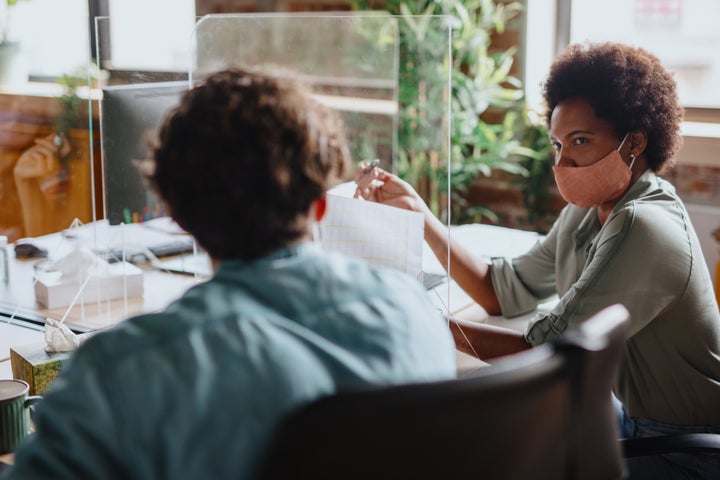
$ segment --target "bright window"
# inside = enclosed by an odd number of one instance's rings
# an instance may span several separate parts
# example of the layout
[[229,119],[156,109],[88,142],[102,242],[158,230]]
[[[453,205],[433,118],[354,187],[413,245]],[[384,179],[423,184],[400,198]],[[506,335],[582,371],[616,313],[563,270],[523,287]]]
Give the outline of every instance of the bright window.
[[[540,108],[540,84],[546,75],[556,48],[563,49],[562,39],[566,38],[572,43],[588,41],[620,41],[645,48],[660,58],[664,65],[675,74],[680,100],[685,107],[699,111],[703,121],[720,121],[720,52],[720,29],[716,26],[720,15],[720,1],[713,0],[527,0],[528,23],[525,73],[527,96],[530,106]],[[567,24],[557,22],[557,18],[569,18]]]
[[[112,67],[120,69],[187,70],[188,65],[190,37],[195,18],[195,0],[89,0],[19,0],[12,10],[9,39],[21,42],[23,53],[23,65],[31,79],[50,79],[75,70],[88,64],[90,57],[90,28],[95,23],[90,21],[88,3],[101,3],[107,10],[111,24],[111,45]],[[0,3],[0,17],[5,18],[5,1]]]
[[675,73],[680,101],[685,107],[720,108],[720,29],[717,24],[720,19],[720,2],[716,0],[602,0],[572,0],[570,41],[577,42],[588,40],[615,40],[643,47],[658,56],[666,67]]
[[21,0],[12,8],[9,39],[20,42],[24,59],[24,66],[31,77],[56,77],[87,65],[90,54],[89,25],[87,0]]
[[195,20],[195,0],[108,0],[112,57],[112,67],[116,69],[137,70],[188,71],[190,42]]

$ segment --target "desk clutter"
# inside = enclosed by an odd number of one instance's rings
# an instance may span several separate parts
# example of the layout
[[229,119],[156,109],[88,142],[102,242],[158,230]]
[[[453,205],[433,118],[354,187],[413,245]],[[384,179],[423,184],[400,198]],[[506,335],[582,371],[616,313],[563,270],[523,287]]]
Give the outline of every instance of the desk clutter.
[[[82,225],[74,225],[61,232],[30,239],[23,239],[17,242],[16,258],[22,260],[42,258],[46,260],[35,263],[32,281],[37,303],[43,308],[50,309],[71,307],[76,304],[100,303],[123,298],[128,299],[142,296],[144,271],[136,265],[157,261],[157,257],[185,253],[196,249],[192,237],[182,230],[169,218],[163,217],[142,223],[111,225],[106,219]],[[25,255],[31,248],[43,255]]]
[[153,260],[157,257],[176,255],[191,252],[196,248],[193,238],[168,217],[160,217],[142,223],[122,224],[113,225],[106,220],[100,220],[86,224],[73,226],[61,232],[31,239],[35,245],[48,251],[51,256],[60,256],[67,251],[68,246],[76,247],[85,246],[109,263],[124,261],[140,264]]
[[84,332],[107,328],[134,314],[161,309],[203,278],[199,276],[171,275],[159,265],[166,255],[190,252],[189,257],[200,253],[192,237],[167,216],[141,223],[113,225],[104,220],[83,224],[76,222],[68,228],[51,234],[21,239],[7,247],[9,272],[9,282],[0,282],[0,314],[7,316],[11,322],[23,321],[43,327],[47,318],[61,320],[75,332]]
[[61,322],[48,318],[45,325],[44,334],[44,341],[36,341],[10,347],[10,359],[13,378],[28,382],[30,395],[42,395],[46,391],[50,384],[60,372],[64,364],[70,357],[73,351],[89,337],[92,333],[78,334],[74,333],[66,325]]
[[48,353],[45,348],[45,341],[10,347],[10,358],[13,378],[23,380],[30,385],[29,395],[43,395],[50,385],[60,372],[64,364],[71,356],[73,352],[56,352]]
[[95,301],[102,302],[122,298],[131,298],[143,295],[143,271],[128,262],[109,263],[95,254],[88,247],[80,247],[66,256],[52,262],[42,262],[36,265],[34,286],[37,302],[44,307],[52,309],[71,306],[77,301]]

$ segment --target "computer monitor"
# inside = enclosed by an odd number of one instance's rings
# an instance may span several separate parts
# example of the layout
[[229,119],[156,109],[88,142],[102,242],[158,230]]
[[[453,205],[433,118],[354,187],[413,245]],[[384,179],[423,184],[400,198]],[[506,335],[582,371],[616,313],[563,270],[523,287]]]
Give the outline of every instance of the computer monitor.
[[135,164],[136,160],[147,158],[149,154],[149,140],[164,116],[169,110],[179,103],[181,94],[190,87],[187,81],[166,82],[105,86],[100,106],[101,145],[103,162],[104,199],[105,216],[111,224],[140,222],[165,215],[160,202],[154,193],[147,188]]

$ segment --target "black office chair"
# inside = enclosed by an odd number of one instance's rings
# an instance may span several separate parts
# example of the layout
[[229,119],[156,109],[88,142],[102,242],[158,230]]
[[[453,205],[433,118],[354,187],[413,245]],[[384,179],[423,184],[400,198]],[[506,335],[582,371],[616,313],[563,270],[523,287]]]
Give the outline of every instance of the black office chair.
[[[570,331],[560,342],[567,341],[566,349],[572,350],[576,344],[581,344],[583,349],[576,354],[584,358],[576,372],[579,390],[575,401],[576,412],[577,437],[574,443],[578,447],[574,455],[577,459],[578,478],[616,478],[616,465],[608,465],[604,459],[613,458],[619,451],[623,458],[629,458],[672,453],[720,453],[720,434],[703,433],[666,435],[642,438],[622,439],[616,445],[606,440],[619,437],[615,410],[604,399],[608,383],[613,381],[627,333],[623,319],[628,313],[621,308],[611,307],[591,318],[577,331]],[[587,339],[607,339],[607,346],[593,345]],[[599,447],[607,450],[598,453]]]
[[[611,409],[610,389],[617,361],[609,356],[619,355],[622,337],[609,335],[624,326],[625,309],[603,314],[607,328],[591,328],[573,333],[556,344],[543,346],[496,361],[491,367],[479,370],[477,375],[456,380],[381,388],[326,397],[290,415],[281,425],[261,462],[259,479],[372,479],[376,478],[409,479],[497,478],[510,479],[619,478],[622,474],[622,461],[618,447],[615,418],[607,426],[602,423]],[[591,356],[608,360],[607,372],[601,372],[593,386],[579,385],[577,377],[585,366],[585,351]],[[574,404],[597,390],[601,390],[600,401],[586,404],[598,407],[597,419],[580,421]],[[585,467],[582,462],[588,462],[595,470]]]
[[704,433],[688,433],[682,434],[665,435],[641,438],[622,439],[621,444],[625,458],[674,453],[720,453],[720,434]]
[[[586,322],[578,332],[571,331],[565,338],[574,338],[568,347],[575,343],[583,343],[583,351],[578,354],[585,358],[578,372],[578,385],[582,386],[576,403],[578,415],[577,421],[579,438],[575,443],[580,446],[577,457],[581,468],[590,472],[603,472],[607,466],[601,459],[607,458],[619,451],[623,458],[628,458],[673,453],[720,453],[720,434],[702,433],[666,435],[642,438],[621,439],[616,449],[607,441],[596,442],[597,437],[601,436],[606,439],[618,437],[615,411],[602,397],[606,391],[608,382],[613,380],[606,376],[616,370],[621,356],[620,352],[627,337],[627,330],[622,319],[626,314],[622,308],[610,307]],[[607,347],[603,348],[599,345],[594,348],[586,340],[605,338],[609,341]],[[598,455],[597,448],[611,448],[613,452],[604,452]],[[591,478],[582,473],[581,478]],[[591,433],[591,438],[587,438],[586,433]],[[600,474],[596,478],[607,478]],[[614,476],[614,470],[607,473]],[[582,446],[588,443],[587,449]]]
[[616,380],[619,366],[628,334],[627,327],[629,312],[622,305],[614,305],[600,311],[576,329],[569,329],[556,343],[556,347],[562,350],[569,359],[573,368],[573,431],[571,441],[571,478],[588,479],[600,479],[621,478],[625,475],[622,459],[622,452],[618,442],[619,432],[617,417],[611,398],[611,389]]
[[720,454],[720,434],[708,433],[685,433],[683,434],[675,434],[661,435],[649,437],[621,439],[620,443],[624,458],[629,459],[633,458],[678,453],[698,454],[709,453]]

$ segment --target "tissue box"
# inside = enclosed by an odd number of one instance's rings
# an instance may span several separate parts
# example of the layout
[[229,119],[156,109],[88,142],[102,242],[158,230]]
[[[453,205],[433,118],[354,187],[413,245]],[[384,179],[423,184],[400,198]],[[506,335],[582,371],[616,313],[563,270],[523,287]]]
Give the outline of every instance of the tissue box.
[[10,348],[11,367],[14,378],[26,381],[30,385],[29,392],[30,395],[43,395],[51,383],[60,372],[64,363],[72,354],[72,352],[48,353],[45,350],[45,341]]
[[[129,262],[118,262],[109,265],[106,271],[92,276],[85,286],[84,290],[77,303],[100,302],[117,299],[143,296],[143,271]],[[48,274],[37,275],[35,286],[36,301],[44,307],[50,309],[66,307],[70,305],[77,294],[82,282],[77,279],[65,280],[60,276],[55,276]]]

